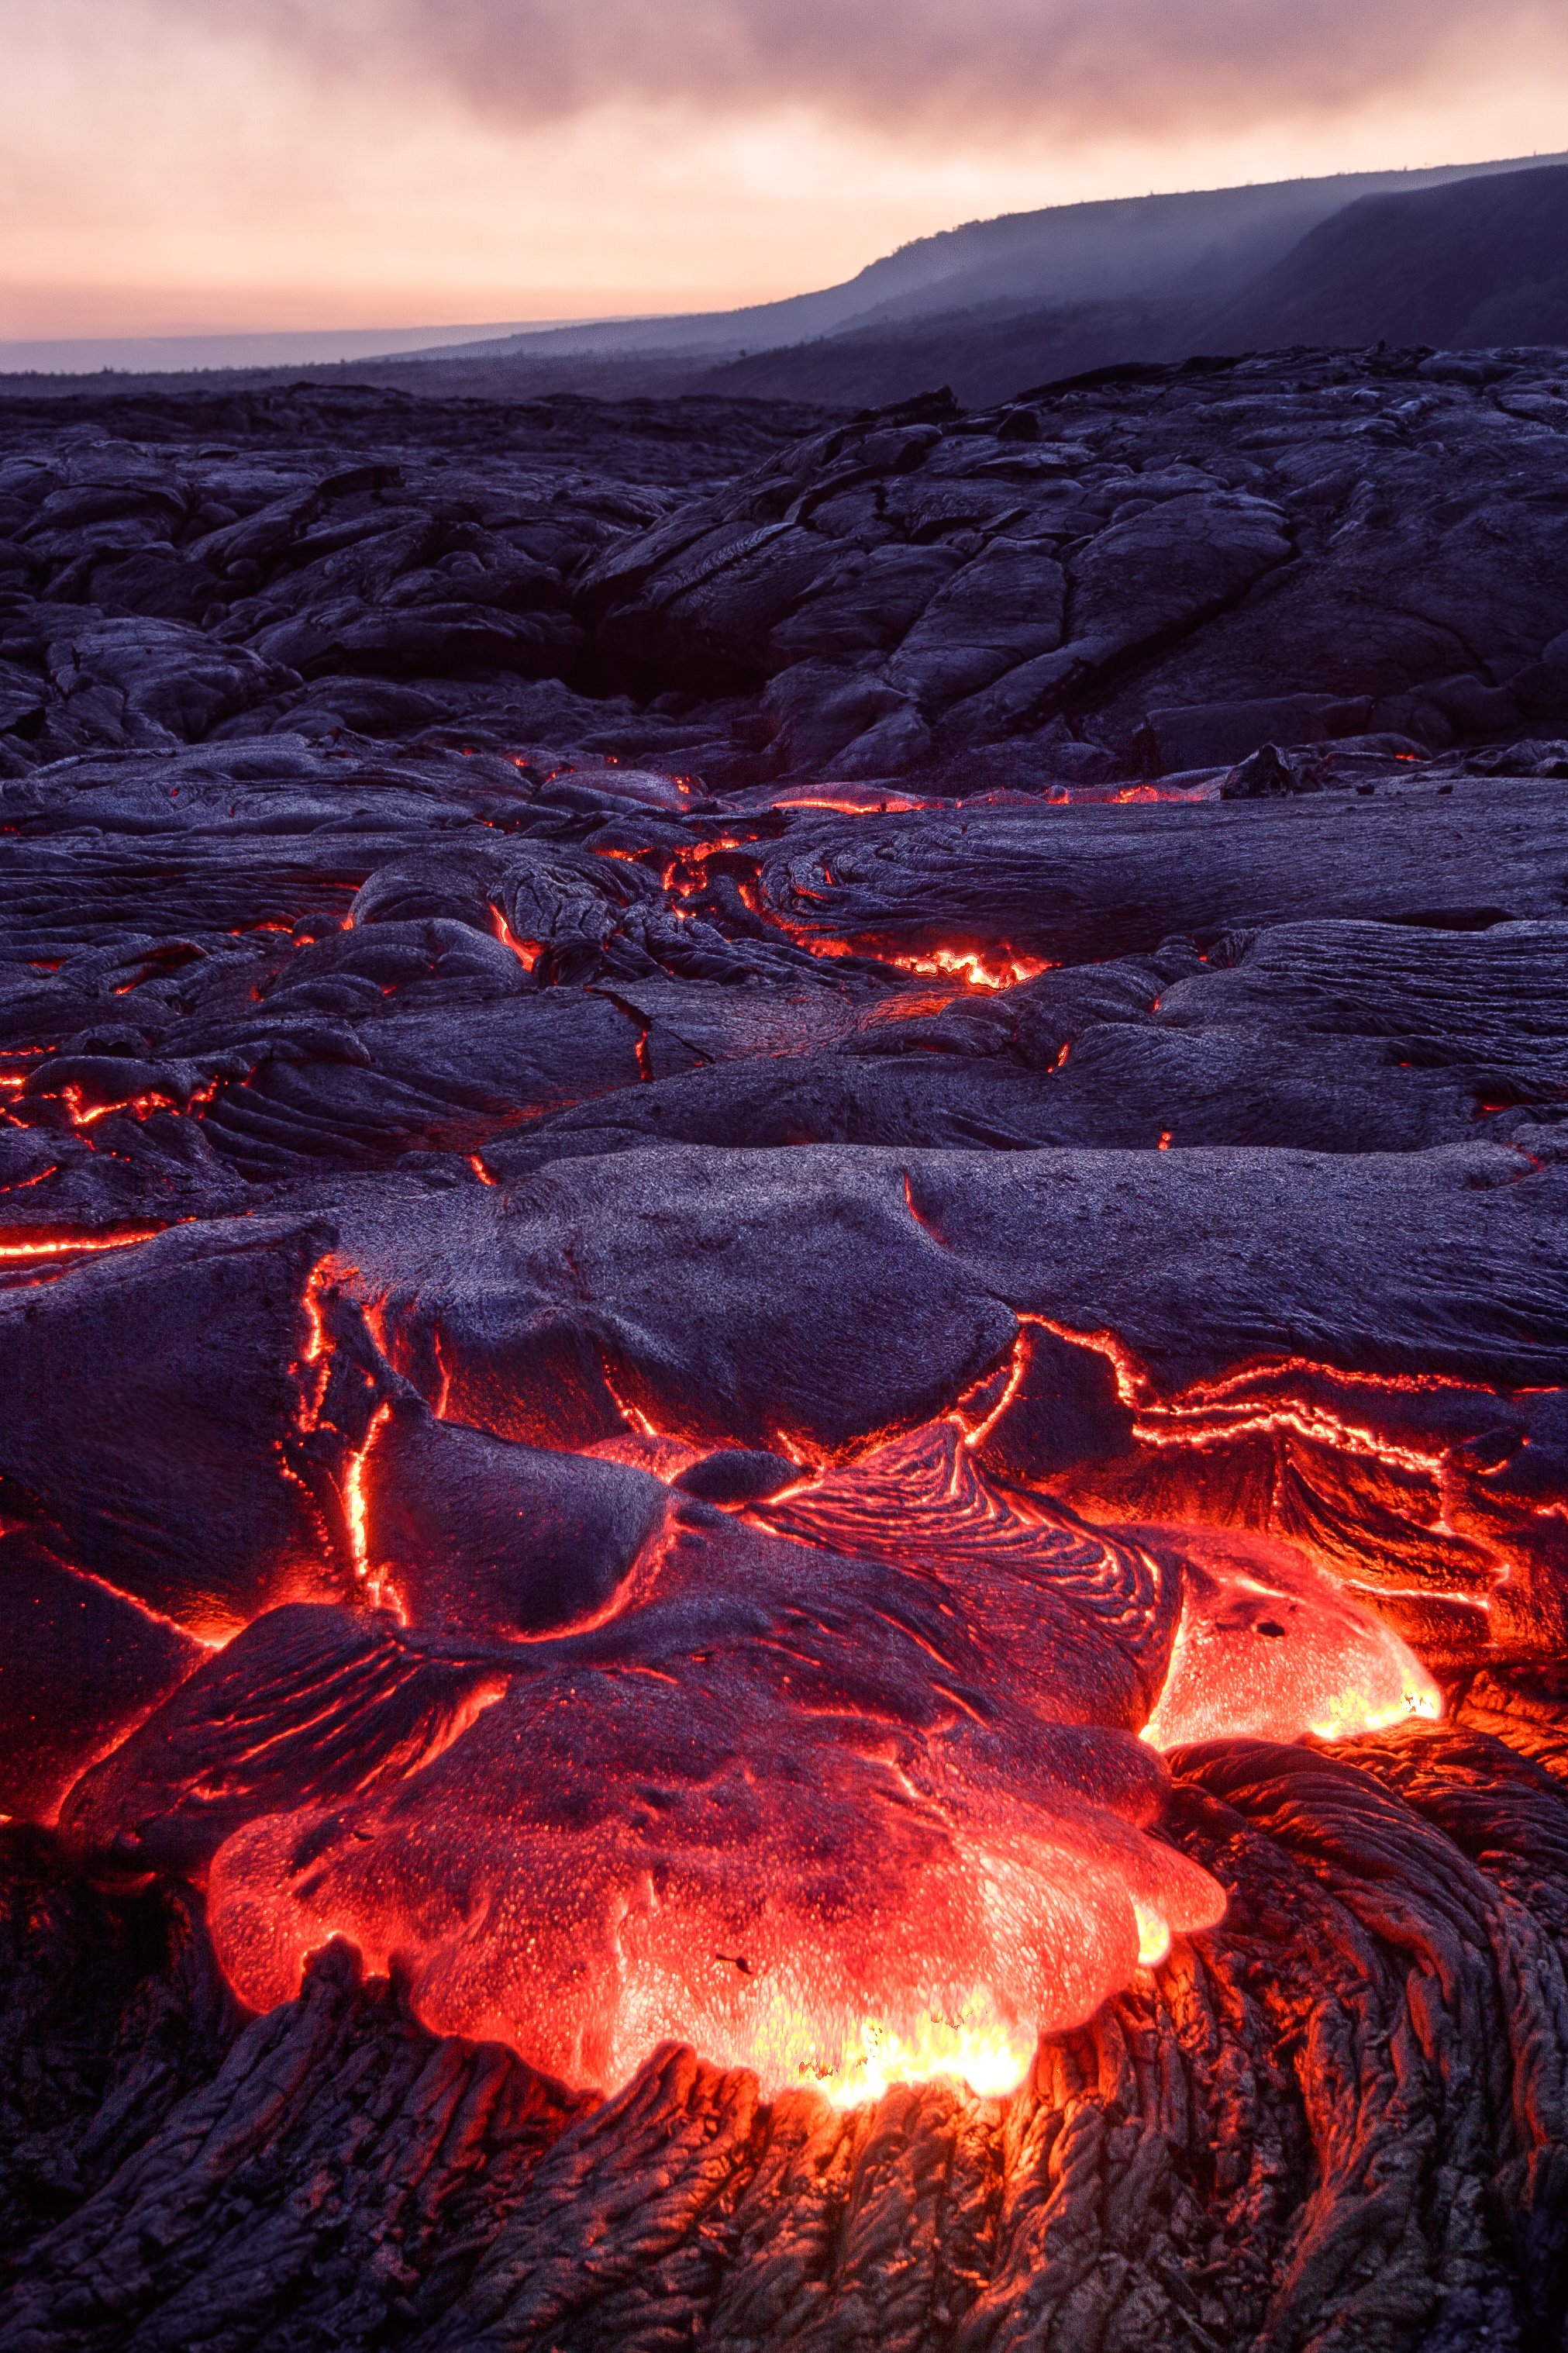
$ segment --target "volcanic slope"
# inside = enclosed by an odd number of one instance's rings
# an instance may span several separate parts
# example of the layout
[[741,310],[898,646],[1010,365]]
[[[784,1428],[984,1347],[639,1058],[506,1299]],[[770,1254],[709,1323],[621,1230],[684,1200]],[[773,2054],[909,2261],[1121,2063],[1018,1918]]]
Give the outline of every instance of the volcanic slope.
[[1361,2352],[1563,2343],[1568,2120],[1568,745],[1560,741],[1562,399],[1551,362],[1502,355],[1469,375],[1410,356],[1317,358],[1054,392],[998,414],[828,421],[743,406],[441,408],[362,396],[5,411],[12,566],[0,935],[0,2353],[659,2346]]

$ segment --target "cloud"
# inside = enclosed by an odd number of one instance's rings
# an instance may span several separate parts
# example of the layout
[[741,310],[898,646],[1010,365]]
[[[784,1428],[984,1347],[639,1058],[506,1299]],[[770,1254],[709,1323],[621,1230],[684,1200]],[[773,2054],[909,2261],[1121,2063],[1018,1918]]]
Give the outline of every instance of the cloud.
[[[1233,132],[1240,120],[1293,120],[1356,111],[1470,70],[1537,75],[1568,50],[1561,0],[248,0],[238,26],[319,74],[393,79],[455,98],[481,118],[534,124],[626,103],[744,112],[792,104],[872,128],[960,143],[989,126],[1057,144],[1198,131]],[[157,12],[218,33],[237,29],[233,0],[152,0]]]
[[6,135],[0,142],[0,334],[22,337],[395,325],[731,306],[843,280],[879,254],[957,222],[1130,194],[1512,155],[1568,145],[1568,10],[1560,0],[0,0],[0,51],[6,62]]

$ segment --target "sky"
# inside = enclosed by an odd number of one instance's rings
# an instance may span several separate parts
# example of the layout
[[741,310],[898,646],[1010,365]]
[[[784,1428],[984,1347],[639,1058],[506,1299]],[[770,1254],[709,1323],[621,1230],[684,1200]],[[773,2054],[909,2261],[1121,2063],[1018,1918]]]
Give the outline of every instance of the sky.
[[960,222],[1059,202],[1341,171],[1479,160],[1568,148],[1568,8],[1562,0],[0,0],[0,337],[9,340],[447,325],[725,307],[835,283],[904,241]]

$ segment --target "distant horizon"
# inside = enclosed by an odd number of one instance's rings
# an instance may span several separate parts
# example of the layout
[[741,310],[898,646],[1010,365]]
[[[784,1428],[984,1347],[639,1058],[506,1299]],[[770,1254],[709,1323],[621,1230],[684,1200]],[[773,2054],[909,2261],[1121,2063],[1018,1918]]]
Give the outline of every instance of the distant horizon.
[[[589,311],[515,312],[509,318],[424,321],[416,324],[238,327],[102,336],[0,337],[0,375],[78,376],[223,374],[294,365],[315,366],[416,357],[425,353],[573,327],[637,323],[725,313],[819,290],[794,285],[784,291],[699,302],[667,295],[666,300]],[[899,255],[936,237],[1052,211],[1141,201],[1151,197],[1219,194],[1247,187],[1281,186],[1323,179],[1361,177],[1368,166],[1341,172],[1289,174],[1275,179],[1217,183],[1180,188],[1139,190],[1026,207],[957,222],[909,237],[887,252]],[[1550,160],[1562,151],[1537,149],[1529,155],[1462,158],[1385,166],[1388,174],[1475,169],[1479,173],[1501,164]],[[839,283],[850,283],[883,254],[868,256]]]
[[[483,340],[547,328],[606,323],[633,313],[596,313],[477,322],[469,321],[427,322],[417,326],[217,330],[183,334],[22,340],[0,339],[0,373],[83,374],[157,372],[159,357],[184,355],[169,372],[223,371],[251,366],[313,364],[415,354],[439,338]],[[84,357],[110,353],[123,354],[119,360]],[[226,358],[197,355],[221,352],[234,354]],[[84,355],[81,366],[69,364],[75,354]]]

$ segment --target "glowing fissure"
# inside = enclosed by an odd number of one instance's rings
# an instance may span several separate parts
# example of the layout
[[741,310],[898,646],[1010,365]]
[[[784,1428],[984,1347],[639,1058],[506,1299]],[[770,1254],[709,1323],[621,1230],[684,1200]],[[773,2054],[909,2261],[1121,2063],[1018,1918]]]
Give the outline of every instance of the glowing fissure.
[[708,882],[703,870],[710,860],[721,854],[745,850],[751,846],[737,836],[726,835],[694,844],[666,862],[661,871],[661,886],[666,894],[680,898],[698,896]]
[[984,992],[1005,991],[1056,967],[1051,961],[1014,953],[1005,944],[973,948],[943,945],[921,952],[898,953],[873,940],[863,942],[824,934],[791,922],[744,892],[745,903],[815,957],[832,960],[852,957],[915,977],[951,978],[962,988]]
[[1239,1437],[1289,1428],[1311,1441],[1373,1459],[1388,1466],[1426,1475],[1441,1472],[1448,1458],[1448,1449],[1424,1450],[1403,1446],[1365,1427],[1348,1422],[1322,1409],[1299,1401],[1268,1406],[1247,1406],[1175,1399],[1148,1413],[1133,1425],[1136,1438],[1153,1446],[1201,1447],[1229,1442]]
[[[374,1609],[386,1608],[401,1617],[403,1605],[389,1577],[372,1562],[368,1529],[367,1472],[371,1456],[394,1409],[384,1398],[374,1407],[361,1443],[345,1448],[336,1485],[342,1514],[341,1543],[346,1543],[349,1568],[355,1590]],[[305,1323],[305,1344],[293,1368],[300,1385],[297,1426],[307,1437],[322,1429],[337,1348],[323,1312],[323,1299],[358,1271],[330,1253],[313,1266],[301,1292],[300,1305]],[[384,1358],[387,1350],[384,1302],[362,1299],[357,1308]]]
[[310,1373],[308,1393],[302,1394],[299,1414],[300,1428],[308,1434],[318,1428],[330,1377],[331,1351],[321,1310],[322,1289],[332,1278],[333,1260],[330,1257],[319,1261],[308,1276],[301,1293],[300,1304],[306,1325],[306,1342],[295,1371],[302,1377],[308,1367]]
[[1528,1395],[1532,1392],[1489,1390],[1477,1384],[1441,1375],[1398,1375],[1353,1372],[1300,1357],[1258,1360],[1212,1380],[1201,1380],[1168,1398],[1156,1397],[1150,1376],[1131,1348],[1109,1330],[1089,1332],[1025,1311],[1018,1322],[1048,1330],[1060,1338],[1102,1354],[1113,1369],[1120,1402],[1137,1409],[1131,1434],[1142,1442],[1155,1447],[1201,1448],[1286,1428],[1312,1441],[1430,1479],[1450,1470],[1454,1451],[1447,1444],[1422,1446],[1405,1443],[1307,1398],[1245,1392],[1271,1391],[1292,1381],[1346,1390],[1412,1397],[1436,1391],[1479,1396]]
[[47,1240],[0,1238],[0,1263],[50,1258],[128,1247],[154,1238],[163,1228],[149,1227],[111,1234],[58,1236]]
[[942,803],[918,797],[895,794],[879,796],[873,799],[857,800],[828,797],[827,793],[780,795],[772,805],[778,809],[815,809],[855,817],[908,812],[942,807]]
[[701,1459],[707,1450],[658,1429],[648,1414],[623,1395],[612,1375],[604,1350],[599,1351],[600,1373],[605,1390],[627,1427],[625,1433],[615,1433],[596,1442],[588,1451],[604,1459],[619,1461],[632,1467],[646,1469],[667,1482]]
[[192,1113],[215,1098],[220,1082],[215,1078],[183,1099],[155,1092],[97,1105],[87,1104],[80,1088],[68,1083],[61,1090],[60,1100],[74,1128],[82,1129],[117,1113],[125,1113],[142,1123],[158,1112]]
[[[1014,1402],[1027,1372],[1026,1331],[1021,1326],[1011,1351],[1004,1377],[999,1380],[995,1373],[978,1382],[960,1398],[954,1409],[954,1418],[962,1430],[963,1444],[971,1450],[980,1447]],[[971,1422],[966,1417],[972,1406],[977,1404],[982,1408],[979,1419]],[[984,1405],[986,1392],[994,1388],[997,1391],[993,1403]]]
[[[1009,989],[1056,967],[1052,961],[1015,952],[1007,944],[940,944],[924,951],[900,952],[872,938],[862,942],[822,934],[789,919],[763,899],[755,866],[752,873],[736,883],[745,906],[815,957],[830,960],[854,957],[918,977],[951,978],[963,989],[994,992]],[[705,865],[722,851],[742,851],[751,846],[728,837],[686,849],[665,866],[661,880],[667,894],[688,899],[697,897],[706,886]],[[837,806],[828,802],[800,802],[791,806]],[[797,889],[797,897],[811,897],[811,892]]]
[[384,1583],[372,1574],[367,1546],[365,1480],[367,1463],[378,1436],[391,1414],[391,1404],[383,1401],[374,1411],[363,1442],[349,1455],[342,1485],[345,1520],[349,1537],[353,1575],[376,1607],[383,1605]]
[[532,940],[517,938],[511,932],[503,914],[498,909],[492,911],[495,916],[496,936],[517,958],[526,972],[532,974],[543,954],[545,944]]
[[0,1191],[9,1192],[14,1190],[29,1189],[44,1182],[49,1177],[58,1173],[59,1164],[56,1163],[28,1177],[14,1180],[0,1187]]
[[1070,1344],[1103,1356],[1111,1370],[1119,1400],[1126,1406],[1139,1406],[1148,1397],[1151,1386],[1147,1373],[1132,1351],[1116,1334],[1107,1329],[1084,1330],[1030,1311],[1019,1311],[1018,1321],[1022,1326],[1040,1328]]

